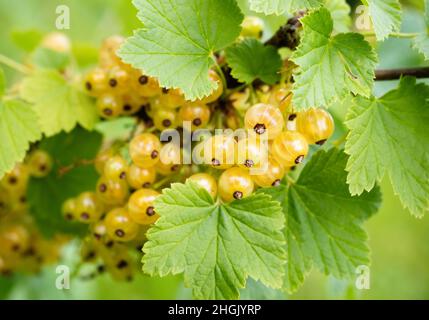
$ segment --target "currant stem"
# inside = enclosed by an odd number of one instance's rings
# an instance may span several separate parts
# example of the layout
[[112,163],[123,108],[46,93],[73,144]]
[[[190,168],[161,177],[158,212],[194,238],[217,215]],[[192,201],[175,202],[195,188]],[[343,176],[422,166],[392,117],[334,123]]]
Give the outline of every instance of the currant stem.
[[347,132],[338,139],[332,142],[332,145],[337,148],[338,148],[344,143],[345,143],[346,140],[348,135],[348,132]]
[[215,66],[215,67],[221,79],[223,87],[224,91],[223,89],[224,95],[227,90],[227,82],[224,74],[222,69],[218,63],[215,57],[213,55],[213,59]]
[[[418,33],[407,33],[393,32],[395,33],[390,33],[389,36],[394,38],[407,39],[416,38],[414,37],[418,36]],[[364,36],[371,37],[376,36],[375,32],[371,32],[371,31],[369,32],[363,32],[359,33],[362,34]]]
[[293,185],[297,182],[296,181],[288,175],[286,175],[286,179],[288,183],[288,184]]
[[1,63],[15,70],[24,74],[29,74],[31,73],[31,69],[24,65],[19,63],[12,59],[4,55],[0,54],[0,63]]
[[94,159],[90,160],[86,159],[81,159],[67,166],[61,167],[58,170],[58,174],[59,176],[63,176],[65,174],[78,167],[85,166],[89,165],[94,164],[95,160]]
[[176,178],[176,176],[167,176],[165,177],[157,182],[158,183],[153,184],[151,188],[157,190],[155,189],[159,189],[166,184],[172,181],[174,181],[174,178]]
[[230,95],[233,93],[238,92],[246,88],[247,86],[247,84],[241,84],[241,85],[232,89],[228,89],[227,94]]

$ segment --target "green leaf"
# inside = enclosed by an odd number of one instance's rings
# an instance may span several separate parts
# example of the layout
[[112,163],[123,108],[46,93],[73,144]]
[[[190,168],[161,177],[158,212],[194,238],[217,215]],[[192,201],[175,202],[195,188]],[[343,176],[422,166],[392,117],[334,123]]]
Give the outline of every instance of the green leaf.
[[70,132],[78,124],[87,129],[93,128],[98,119],[97,111],[91,98],[90,98],[67,82],[58,72],[51,70],[40,70],[33,75],[25,79],[22,84],[21,93],[22,97],[31,103],[34,103],[34,110],[36,111],[42,131],[48,136],[54,135],[62,131]]
[[24,159],[27,150],[29,149],[30,143],[35,141],[41,138],[41,133],[37,121],[37,117],[30,105],[18,100],[8,100],[10,101],[0,102],[0,178],[7,172],[13,169],[14,165]]
[[135,127],[137,125],[135,117],[121,117],[113,120],[99,122],[96,127],[96,130],[102,134],[106,140],[111,141],[119,140],[120,139],[124,140],[128,138]]
[[4,71],[1,67],[0,69],[0,98],[4,95],[6,88],[6,80],[5,76]]
[[419,34],[413,39],[412,46],[415,49],[424,56],[425,60],[429,60],[429,34],[425,32],[426,33],[421,33]]
[[88,131],[80,127],[76,127],[71,133],[67,134],[63,132],[59,134],[44,140],[41,142],[39,147],[47,151],[55,160],[56,165],[61,167],[68,166],[81,160],[91,160],[95,158],[100,147],[103,138],[101,134],[95,131],[93,132]]
[[283,185],[274,188],[262,189],[258,191],[271,195],[273,199],[281,202],[286,218],[286,226],[284,230],[287,246],[288,259],[284,282],[284,289],[290,292],[295,292],[303,282],[313,263],[320,271],[338,278],[348,278],[354,276],[356,266],[369,264],[367,236],[362,226],[363,222],[378,210],[381,200],[381,195],[378,188],[369,193],[365,193],[360,196],[352,197],[349,192],[346,180],[347,173],[344,169],[347,161],[347,155],[342,151],[334,148],[326,152],[321,150],[314,155],[303,170],[297,182],[288,187]]
[[368,99],[360,97],[354,99],[348,115],[346,124],[351,131],[348,137],[346,145],[346,151],[350,156],[347,166],[348,176],[351,194],[360,194],[365,190],[371,190],[377,181],[381,181],[385,174],[389,174],[395,193],[399,195],[402,203],[413,215],[422,216],[429,208],[429,143],[429,133],[428,129],[429,117],[429,105],[427,101],[429,97],[429,87],[423,84],[416,84],[415,78],[406,77],[401,80],[398,88],[389,92],[380,98],[372,97]]
[[13,43],[21,49],[27,52],[32,52],[40,43],[43,37],[43,33],[40,31],[36,29],[29,29],[27,30],[18,30],[12,31],[11,36]]
[[325,0],[325,6],[331,14],[334,24],[334,32],[339,33],[344,33],[349,31],[352,24],[352,21],[350,15],[350,7],[346,0]]
[[401,23],[401,16],[402,14],[400,5],[399,0],[365,0],[368,4],[370,14],[377,40],[382,41],[386,39],[391,33],[400,31]]
[[57,233],[61,233],[83,235],[87,232],[87,226],[65,220],[61,212],[62,203],[69,198],[77,196],[80,192],[95,190],[97,180],[98,176],[94,168],[90,166],[82,166],[71,170],[63,175],[59,175],[54,172],[44,179],[31,179],[28,187],[27,196],[30,209],[33,217],[41,232],[47,237],[51,237]]
[[285,300],[285,293],[280,290],[276,289],[269,288],[264,285],[261,282],[253,280],[251,278],[247,280],[246,288],[240,290],[240,300]]
[[250,9],[256,12],[261,12],[267,15],[272,14],[280,15],[285,13],[292,14],[299,10],[304,9],[318,8],[323,4],[323,0],[249,0],[250,4]]
[[227,204],[215,203],[206,190],[193,183],[189,182],[185,184],[173,184],[171,189],[164,189],[163,194],[155,201],[155,208],[161,217],[147,234],[149,241],[144,245],[143,270],[152,275],[161,275],[184,273],[185,285],[192,288],[194,297],[200,299],[238,299],[239,288],[244,288],[248,275],[270,287],[277,288],[281,287],[285,259],[284,240],[281,232],[284,220],[279,204],[266,195],[260,194]]
[[332,37],[333,27],[333,20],[327,8],[322,8],[301,19],[303,26],[303,31],[301,43],[291,58],[300,67],[299,72],[295,77],[294,104],[298,110],[321,106],[327,106],[336,99],[341,100],[350,92],[369,97],[373,86],[374,70],[377,62],[376,55],[369,43],[365,41],[362,35],[355,33],[343,33]]
[[425,10],[424,14],[426,25],[426,30],[423,32],[419,34],[414,38],[412,43],[412,47],[422,54],[424,56],[425,60],[429,60],[429,0],[425,0],[424,2]]
[[4,300],[8,299],[9,295],[13,289],[17,282],[17,277],[16,275],[12,275],[10,276],[4,276],[0,277],[0,300]]
[[214,52],[226,47],[234,41],[240,33],[243,16],[234,0],[204,0],[134,0],[134,4],[139,10],[138,18],[144,23],[145,28],[137,31],[133,37],[129,38],[119,51],[120,58],[151,76],[158,78],[162,86],[169,88],[180,88],[188,100],[193,100],[209,95],[219,84],[210,80],[208,74],[209,69],[214,63]]
[[[77,196],[80,192],[95,190],[96,183],[98,176],[93,166],[88,165],[78,164],[79,160],[86,160],[93,159],[100,147],[102,138],[101,135],[95,132],[89,132],[78,127],[69,134],[63,133],[53,137],[43,140],[38,147],[47,151],[55,161],[52,171],[46,178],[38,179],[31,179],[29,185],[27,195],[31,213],[42,232],[47,236],[51,236],[58,232],[81,235],[87,232],[87,227],[79,224],[69,222],[64,219],[61,213],[61,208],[64,201],[69,198]],[[70,165],[69,170],[64,173],[60,170]]]
[[280,71],[282,64],[281,58],[277,51],[277,49],[271,46],[264,46],[261,42],[256,39],[248,38],[226,49],[226,53],[227,61],[232,70],[231,72],[232,76],[242,82],[250,84],[255,80],[259,79],[269,84],[274,84],[280,79]]
[[52,69],[61,70],[65,68],[70,62],[70,55],[65,53],[55,51],[48,48],[40,47],[35,50],[33,55],[32,60],[36,66],[47,69]]

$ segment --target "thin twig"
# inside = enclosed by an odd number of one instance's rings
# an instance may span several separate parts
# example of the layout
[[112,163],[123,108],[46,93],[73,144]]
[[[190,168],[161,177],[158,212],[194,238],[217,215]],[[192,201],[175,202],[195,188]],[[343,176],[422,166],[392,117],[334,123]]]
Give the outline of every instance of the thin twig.
[[59,176],[63,176],[65,174],[69,172],[75,168],[82,166],[90,165],[94,164],[95,160],[96,159],[87,160],[89,159],[81,159],[67,166],[61,167],[58,170],[58,172]]
[[429,78],[429,67],[422,67],[418,68],[413,68],[393,69],[377,70],[376,72],[376,76],[375,80],[378,81],[391,80],[395,80],[399,79],[403,76],[412,76],[418,78]]

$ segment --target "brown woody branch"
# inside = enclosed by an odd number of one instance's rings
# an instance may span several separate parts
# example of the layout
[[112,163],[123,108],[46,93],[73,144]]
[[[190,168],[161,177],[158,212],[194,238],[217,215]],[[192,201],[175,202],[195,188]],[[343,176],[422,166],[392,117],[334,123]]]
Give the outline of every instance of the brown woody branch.
[[[277,31],[269,40],[264,43],[267,45],[271,45],[278,48],[284,48],[286,47],[292,50],[296,49],[299,44],[300,39],[299,32],[302,26],[299,19],[305,15],[306,11],[300,11],[283,25]],[[391,69],[381,70],[375,70],[375,80],[378,81],[395,80],[399,79],[403,76],[412,76],[418,78],[429,78],[429,67],[420,67],[416,68]]]
[[422,67],[418,68],[410,68],[396,69],[376,70],[376,76],[375,81],[395,80],[399,79],[403,76],[412,76],[418,78],[429,78],[429,67]]

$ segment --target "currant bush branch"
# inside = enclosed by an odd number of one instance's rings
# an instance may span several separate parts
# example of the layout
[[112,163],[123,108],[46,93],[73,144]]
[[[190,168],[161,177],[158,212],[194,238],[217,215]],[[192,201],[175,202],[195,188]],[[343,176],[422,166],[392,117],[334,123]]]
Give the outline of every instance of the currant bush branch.
[[394,80],[400,79],[401,77],[406,76],[412,76],[418,78],[429,78],[429,67],[415,67],[417,68],[412,68],[392,69],[376,70],[375,74],[376,76],[375,80],[377,81]]

